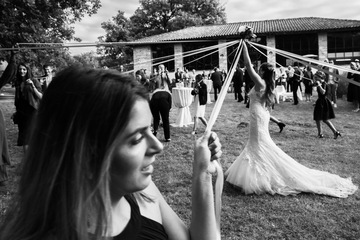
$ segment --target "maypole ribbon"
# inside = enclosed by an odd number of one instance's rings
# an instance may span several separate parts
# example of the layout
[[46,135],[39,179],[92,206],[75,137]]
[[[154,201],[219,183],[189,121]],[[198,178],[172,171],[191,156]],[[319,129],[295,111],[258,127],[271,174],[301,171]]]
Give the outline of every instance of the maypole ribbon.
[[[218,239],[221,239],[220,223],[221,213],[221,197],[223,189],[224,177],[222,168],[218,161],[214,160],[216,161],[212,161],[208,169],[208,171],[212,173],[216,173],[217,175],[215,186],[215,213],[217,229]],[[234,74],[234,71],[238,63],[241,53],[243,40],[240,40],[239,46],[241,46],[240,51],[238,51],[236,59],[230,69],[230,74],[228,74],[222,87],[217,100],[215,103],[213,110],[211,114],[205,131],[211,131],[212,128],[218,116],[226,95],[228,89]]]
[[359,71],[328,63],[313,59],[308,58],[292,53],[283,50],[277,49],[263,45],[257,43],[251,42],[252,43],[248,43],[254,47],[254,45],[260,47],[264,49],[275,51],[277,55],[278,54],[303,64],[304,65],[310,65],[311,67],[324,72],[338,78],[358,86],[360,86],[360,83],[353,80],[347,78],[341,75],[331,72],[328,70],[318,66],[318,65],[336,69],[341,71],[348,72],[356,74],[360,74],[360,72]]

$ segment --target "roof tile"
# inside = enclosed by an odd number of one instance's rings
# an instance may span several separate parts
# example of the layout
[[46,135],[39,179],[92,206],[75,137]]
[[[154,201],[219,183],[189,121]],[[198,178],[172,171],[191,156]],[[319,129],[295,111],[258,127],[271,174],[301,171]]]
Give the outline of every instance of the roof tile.
[[152,36],[140,39],[134,42],[141,43],[153,43],[167,41],[180,41],[202,39],[213,39],[221,37],[236,37],[238,34],[238,27],[246,25],[252,27],[254,32],[258,35],[267,35],[271,34],[276,35],[281,34],[301,32],[335,31],[340,30],[350,30],[348,29],[360,30],[360,21],[358,20],[335,19],[312,17],[304,17],[300,18],[279,19],[256,21],[250,21],[217,25],[211,25],[191,27],[175,31]]

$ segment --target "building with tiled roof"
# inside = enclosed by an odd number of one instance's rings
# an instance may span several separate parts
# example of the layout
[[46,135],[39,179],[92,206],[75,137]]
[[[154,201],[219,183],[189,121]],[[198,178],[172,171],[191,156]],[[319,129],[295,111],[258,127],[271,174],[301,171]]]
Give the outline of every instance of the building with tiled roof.
[[[251,26],[257,37],[256,41],[261,44],[301,55],[308,55],[317,56],[318,60],[330,59],[334,60],[336,64],[343,65],[348,63],[356,58],[360,58],[360,21],[356,20],[351,20],[310,17],[299,18],[279,19],[257,21],[250,21],[218,25],[191,27],[184,29],[144,38],[136,41],[137,45],[134,45],[134,69],[142,68],[151,69],[156,64],[156,60],[144,62],[144,59],[156,59],[162,57],[176,56],[174,60],[165,64],[171,72],[178,67],[180,68],[185,67],[189,69],[210,69],[217,66],[227,71],[231,63],[233,49],[221,50],[218,53],[209,55],[203,60],[190,63],[192,59],[179,57],[181,53],[234,40],[239,39],[239,35],[238,30],[240,26]],[[264,50],[265,57],[260,54],[254,58],[261,62],[267,61],[272,63],[277,62],[283,65],[289,65],[291,61],[281,56],[274,54],[270,51],[266,52]]]

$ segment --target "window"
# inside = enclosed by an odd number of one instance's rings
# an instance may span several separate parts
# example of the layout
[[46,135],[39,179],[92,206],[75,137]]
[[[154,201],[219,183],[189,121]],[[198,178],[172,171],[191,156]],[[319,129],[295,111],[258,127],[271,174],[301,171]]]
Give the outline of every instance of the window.
[[[303,34],[301,35],[283,35],[277,36],[275,37],[276,41],[276,48],[279,49],[299,55],[304,55],[311,54],[318,55],[318,38],[317,34]],[[276,56],[276,62],[282,65],[282,66],[286,66],[286,64],[290,60],[278,54]]]
[[164,65],[168,71],[175,71],[174,62],[174,46],[171,44],[160,44],[158,45],[153,45],[151,46],[152,52],[152,62],[153,66],[156,66],[160,64],[164,64]]
[[212,49],[208,51],[203,52],[194,54],[192,54],[192,51],[196,50],[200,50],[204,48],[209,47],[216,45],[218,45],[218,41],[213,41],[215,42],[191,43],[184,43],[183,46],[183,53],[184,57],[183,59],[184,67],[188,69],[203,70],[213,69],[215,66],[219,66],[219,60],[217,48],[216,49]]
[[358,32],[348,32],[344,33],[328,33],[328,57],[331,58],[334,56],[337,58],[350,58],[359,57],[358,53],[360,50],[360,33]]

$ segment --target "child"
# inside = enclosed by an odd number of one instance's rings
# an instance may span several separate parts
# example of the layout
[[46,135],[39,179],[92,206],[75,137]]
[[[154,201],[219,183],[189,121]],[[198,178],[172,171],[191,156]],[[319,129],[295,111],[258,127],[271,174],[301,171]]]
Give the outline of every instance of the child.
[[324,80],[325,76],[324,72],[318,71],[314,76],[315,84],[318,94],[318,98],[316,101],[314,111],[314,119],[316,122],[317,127],[318,131],[318,137],[320,138],[324,138],[324,136],[322,132],[321,122],[319,121],[322,121],[329,126],[329,128],[333,131],[334,135],[334,139],[337,139],[338,136],[341,136],[340,132],[336,130],[336,129],[329,119],[331,119],[335,118],[334,110],[330,101],[326,96],[326,92],[328,91],[327,86],[327,85]]

